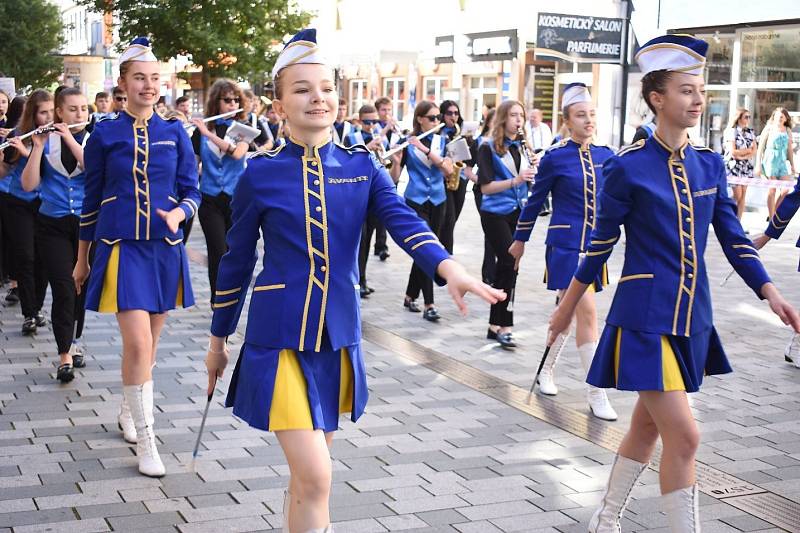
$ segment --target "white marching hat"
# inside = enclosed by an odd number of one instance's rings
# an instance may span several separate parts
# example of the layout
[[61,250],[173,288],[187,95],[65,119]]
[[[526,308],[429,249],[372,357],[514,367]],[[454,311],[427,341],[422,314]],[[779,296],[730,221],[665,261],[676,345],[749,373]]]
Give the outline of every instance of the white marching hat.
[[702,74],[705,66],[708,43],[688,35],[674,34],[655,38],[642,45],[635,55],[635,59],[643,74],[661,70],[686,73],[696,75]]
[[288,42],[280,53],[276,61],[272,71],[272,79],[276,79],[282,69],[295,64],[328,64],[327,58],[326,60],[317,44],[316,35],[316,29],[312,28],[308,28],[300,31]]
[[585,84],[577,82],[568,85],[564,90],[562,94],[562,111],[566,109],[570,105],[583,102],[591,102],[591,96]]
[[123,63],[127,61],[157,62],[158,60],[153,53],[149,40],[144,37],[138,37],[133,39],[129,45],[119,57],[119,64]]

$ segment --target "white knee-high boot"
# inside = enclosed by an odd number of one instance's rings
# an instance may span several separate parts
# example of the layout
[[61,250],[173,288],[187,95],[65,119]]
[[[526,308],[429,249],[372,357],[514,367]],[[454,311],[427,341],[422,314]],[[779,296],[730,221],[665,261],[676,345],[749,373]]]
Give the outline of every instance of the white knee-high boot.
[[[611,405],[604,389],[598,388],[587,384],[587,400],[592,414],[596,417],[605,420],[613,421],[618,419],[617,414]],[[582,366],[587,377],[597,346],[597,342],[588,342],[578,347],[578,351]]]
[[123,433],[123,437],[126,442],[133,444],[137,443],[136,429],[131,415],[130,408],[123,393],[123,396],[118,415],[118,426]]
[[701,531],[699,515],[699,492],[696,484],[690,487],[679,489],[663,495],[664,506],[669,522],[670,531],[673,533],[698,533]]
[[620,520],[629,500],[631,492],[635,484],[648,465],[647,463],[641,463],[616,454],[612,467],[605,493],[599,507],[590,520],[588,528],[589,533],[621,533]]
[[547,395],[555,395],[559,392],[554,380],[554,369],[557,361],[564,349],[571,334],[571,327],[564,333],[559,335],[554,342],[548,355],[538,379],[540,393]]
[[165,476],[166,471],[157,450],[154,431],[153,398],[153,381],[151,380],[139,385],[123,386],[123,392],[128,403],[137,434],[137,455],[139,462],[139,472],[147,476],[154,477]]

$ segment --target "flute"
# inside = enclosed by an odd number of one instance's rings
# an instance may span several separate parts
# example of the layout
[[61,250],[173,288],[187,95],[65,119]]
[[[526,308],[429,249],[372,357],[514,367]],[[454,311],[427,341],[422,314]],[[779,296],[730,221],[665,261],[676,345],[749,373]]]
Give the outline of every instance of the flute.
[[[209,117],[203,118],[202,121],[206,123],[217,119],[226,118],[238,114],[243,110],[240,108],[233,111],[223,113]],[[186,123],[188,124],[184,124],[184,128],[189,129],[194,127],[194,124],[190,123]]]
[[[400,151],[410,144],[410,141],[406,141],[385,152],[382,158],[385,161],[391,158],[391,156]],[[417,139],[421,139],[427,136],[437,132],[446,125],[443,121],[437,126],[417,136]]]
[[[25,134],[15,137],[20,140],[26,139],[36,134],[43,133],[45,129],[52,127],[53,122],[50,123],[35,129]],[[6,141],[0,144],[0,151],[12,145],[10,141]]]

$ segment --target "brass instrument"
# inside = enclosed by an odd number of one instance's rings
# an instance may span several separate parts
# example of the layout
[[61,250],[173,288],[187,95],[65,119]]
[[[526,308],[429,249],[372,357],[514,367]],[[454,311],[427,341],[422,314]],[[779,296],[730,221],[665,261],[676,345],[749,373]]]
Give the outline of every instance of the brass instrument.
[[460,176],[461,172],[466,165],[464,161],[470,157],[469,150],[469,146],[464,138],[460,134],[461,129],[457,122],[455,125],[455,133],[452,141],[447,144],[447,155],[454,161],[453,166],[453,171],[445,176],[445,181],[446,189],[452,191],[458,190],[460,183]]

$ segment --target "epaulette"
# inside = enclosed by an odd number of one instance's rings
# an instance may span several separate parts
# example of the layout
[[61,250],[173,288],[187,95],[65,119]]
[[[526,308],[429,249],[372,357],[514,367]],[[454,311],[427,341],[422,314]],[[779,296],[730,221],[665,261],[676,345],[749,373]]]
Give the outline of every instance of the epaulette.
[[286,145],[286,143],[283,143],[278,146],[270,150],[260,150],[253,152],[248,153],[245,160],[248,160],[259,157],[273,157],[277,155]]
[[118,112],[111,112],[113,113],[104,116],[98,119],[96,122],[97,123],[103,122],[109,120],[114,120],[120,117],[120,113]]
[[699,145],[695,145],[689,142],[689,146],[698,151],[706,151],[715,153],[716,152],[712,149],[706,146]]
[[565,138],[556,143],[551,145],[545,149],[545,152],[549,152],[558,148],[562,148],[562,147],[566,146],[569,140],[568,138]]
[[645,145],[645,139],[640,139],[634,143],[624,146],[617,152],[616,156],[621,156],[633,151],[643,148]]
[[361,143],[354,144],[350,146],[346,146],[342,144],[334,142],[335,145],[349,152],[364,152],[368,153],[371,152],[367,148],[365,144]]

